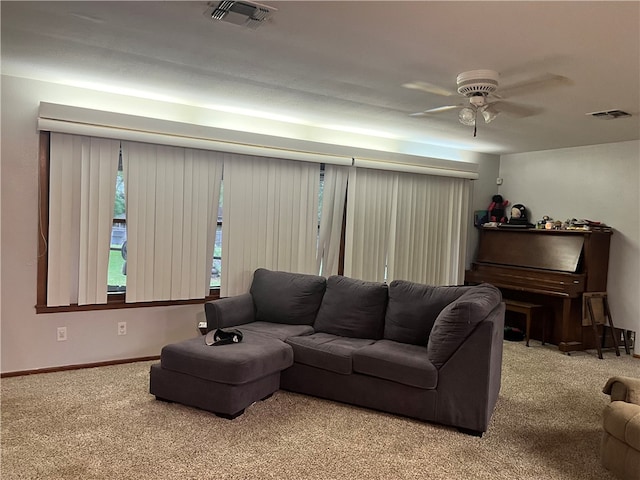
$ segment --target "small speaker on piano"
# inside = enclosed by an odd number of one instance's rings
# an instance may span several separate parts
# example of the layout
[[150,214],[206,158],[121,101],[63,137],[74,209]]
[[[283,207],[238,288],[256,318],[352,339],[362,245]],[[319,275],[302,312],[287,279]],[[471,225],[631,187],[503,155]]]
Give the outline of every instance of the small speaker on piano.
[[511,216],[506,224],[502,224],[498,225],[501,227],[505,226],[509,227],[522,228],[532,228],[535,226],[529,222],[527,216],[526,207],[522,204],[514,204],[511,209]]
[[486,223],[489,221],[488,215],[488,211],[486,210],[476,210],[474,213],[474,226],[477,227],[481,227]]

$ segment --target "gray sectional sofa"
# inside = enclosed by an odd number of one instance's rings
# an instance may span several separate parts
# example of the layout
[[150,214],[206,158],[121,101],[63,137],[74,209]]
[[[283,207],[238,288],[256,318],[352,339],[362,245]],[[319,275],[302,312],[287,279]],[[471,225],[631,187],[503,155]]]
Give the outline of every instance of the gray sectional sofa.
[[241,343],[216,347],[205,345],[201,337],[163,347],[160,363],[151,368],[151,392],[158,398],[203,408],[231,418],[241,413],[252,403],[270,395],[279,388],[454,427],[471,434],[480,435],[487,430],[500,389],[504,319],[504,306],[499,290],[488,284],[472,286],[431,286],[404,281],[393,281],[388,285],[338,276],[325,277],[257,269],[249,293],[205,303],[208,329],[238,328],[245,337]]

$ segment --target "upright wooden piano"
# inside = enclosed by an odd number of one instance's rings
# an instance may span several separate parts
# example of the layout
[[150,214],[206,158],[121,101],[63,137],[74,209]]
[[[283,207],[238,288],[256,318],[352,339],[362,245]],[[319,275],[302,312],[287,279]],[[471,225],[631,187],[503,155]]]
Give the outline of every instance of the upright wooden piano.
[[547,340],[556,345],[563,353],[595,347],[595,341],[591,327],[582,327],[582,296],[583,292],[606,291],[611,230],[552,230],[497,228],[481,228],[476,258],[470,269],[465,272],[465,283],[472,284],[487,282],[499,288],[505,298],[544,305],[552,316],[552,322],[548,323]]

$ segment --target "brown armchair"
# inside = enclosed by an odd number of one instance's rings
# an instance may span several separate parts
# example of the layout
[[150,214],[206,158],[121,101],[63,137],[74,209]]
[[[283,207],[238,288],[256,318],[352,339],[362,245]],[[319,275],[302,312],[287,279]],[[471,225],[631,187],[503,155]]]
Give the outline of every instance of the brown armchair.
[[603,415],[603,433],[601,447],[601,462],[603,466],[620,478],[626,480],[640,480],[640,378],[635,378],[615,376],[609,379],[602,392],[611,396],[611,403],[606,406]]

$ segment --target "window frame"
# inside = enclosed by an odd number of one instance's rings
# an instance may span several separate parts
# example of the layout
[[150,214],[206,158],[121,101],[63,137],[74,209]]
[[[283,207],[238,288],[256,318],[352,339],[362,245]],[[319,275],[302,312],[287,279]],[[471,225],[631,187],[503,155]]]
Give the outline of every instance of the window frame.
[[49,229],[49,196],[50,174],[50,140],[51,136],[49,131],[41,131],[39,135],[39,184],[38,188],[39,194],[38,233],[38,255],[37,272],[36,313],[50,313],[114,309],[201,304],[220,298],[220,288],[210,288],[208,296],[203,299],[126,303],[125,298],[126,293],[114,293],[108,294],[108,299],[106,304],[56,306],[54,307],[47,306],[47,293],[48,259],[47,252]]

